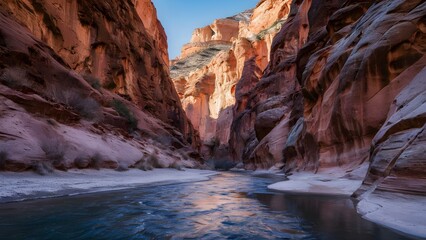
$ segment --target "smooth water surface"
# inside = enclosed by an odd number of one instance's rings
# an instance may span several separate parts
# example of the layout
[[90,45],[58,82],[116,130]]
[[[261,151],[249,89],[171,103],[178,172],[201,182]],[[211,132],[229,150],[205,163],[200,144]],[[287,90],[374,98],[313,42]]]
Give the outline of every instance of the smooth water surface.
[[0,239],[149,239],[331,239],[378,240],[407,239],[407,238],[363,219],[357,214],[351,199],[340,197],[284,194],[268,190],[267,185],[282,180],[272,176],[252,176],[248,174],[226,172],[216,176],[209,181],[146,187],[78,196],[4,204],[0,204]]

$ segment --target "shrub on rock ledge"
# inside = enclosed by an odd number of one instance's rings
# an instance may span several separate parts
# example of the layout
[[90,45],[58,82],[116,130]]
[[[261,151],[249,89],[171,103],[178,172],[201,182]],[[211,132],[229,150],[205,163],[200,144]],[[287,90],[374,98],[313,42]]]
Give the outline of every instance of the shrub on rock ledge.
[[128,108],[124,103],[118,100],[114,99],[112,102],[112,106],[114,109],[119,115],[127,120],[129,127],[129,131],[132,132],[136,130],[138,122],[134,115]]

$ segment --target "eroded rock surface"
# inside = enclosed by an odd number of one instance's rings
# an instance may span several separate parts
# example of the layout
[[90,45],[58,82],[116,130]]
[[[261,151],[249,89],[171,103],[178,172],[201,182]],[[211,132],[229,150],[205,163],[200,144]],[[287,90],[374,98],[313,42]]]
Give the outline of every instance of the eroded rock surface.
[[189,158],[199,156],[191,147],[197,148],[198,138],[182,109],[180,101],[169,76],[166,36],[156,17],[155,9],[150,0],[130,1],[45,1],[41,0],[23,1],[7,1],[0,2],[0,170],[22,171],[32,169],[44,174],[54,168],[64,170],[74,167],[83,168],[115,168],[123,170],[128,167],[140,167],[146,170],[153,167],[179,167],[175,164],[195,166]]
[[[372,162],[366,184],[373,184],[377,178],[385,178],[379,185],[386,189],[401,188],[396,182],[405,181],[402,176],[396,179],[397,172],[406,177],[412,175],[414,179],[423,179],[425,151],[420,142],[425,121],[421,116],[422,94],[405,90],[415,83],[417,89],[423,89],[426,83],[417,79],[422,77],[421,71],[426,65],[424,57],[425,49],[424,32],[425,3],[421,1],[383,1],[378,3],[351,1],[293,1],[288,18],[272,43],[271,60],[259,82],[251,89],[237,90],[237,104],[235,108],[230,142],[235,160],[244,162],[247,168],[268,168],[277,163],[285,163],[285,171],[310,170],[339,166],[350,170],[367,160]],[[399,108],[407,105],[412,106],[413,116],[407,119],[402,118]],[[412,182],[409,193],[425,187],[422,181]],[[259,78],[258,74],[254,74],[245,78]],[[404,160],[399,159],[399,154],[404,155]]]
[[92,75],[99,79],[102,86],[123,97],[133,102],[146,111],[165,122],[184,131],[187,136],[191,135],[189,124],[182,110],[172,83],[168,75],[167,41],[164,31],[157,19],[155,9],[150,0],[128,1],[116,1],[109,3],[102,1],[82,1],[78,0],[68,1],[48,1],[38,0],[19,2],[6,0],[1,3],[1,8],[10,13],[20,23],[30,29],[36,38],[40,39],[53,49],[72,69],[82,74]]
[[289,12],[291,2],[287,0],[268,0],[260,2],[256,8],[225,19],[218,19],[208,26],[194,30],[191,42],[183,46],[181,56],[171,62],[171,74],[184,108],[195,129],[199,131],[201,139],[204,143],[203,154],[208,157],[216,156],[222,158],[229,158],[230,150],[228,146],[231,132],[231,125],[234,115],[233,108],[236,103],[235,90],[242,76],[247,61],[253,62],[252,68],[259,72],[263,71],[268,63],[273,36],[277,33]]

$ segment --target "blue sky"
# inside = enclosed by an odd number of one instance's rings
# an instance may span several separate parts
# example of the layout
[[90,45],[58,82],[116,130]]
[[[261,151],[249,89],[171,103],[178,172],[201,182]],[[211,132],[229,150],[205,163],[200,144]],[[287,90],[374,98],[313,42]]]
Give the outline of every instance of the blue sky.
[[152,0],[157,9],[159,19],[162,23],[167,33],[170,59],[172,59],[179,55],[182,45],[189,42],[191,37],[192,31],[196,28],[202,27],[208,25],[213,22],[214,19],[231,16],[248,9],[255,7],[259,0]]

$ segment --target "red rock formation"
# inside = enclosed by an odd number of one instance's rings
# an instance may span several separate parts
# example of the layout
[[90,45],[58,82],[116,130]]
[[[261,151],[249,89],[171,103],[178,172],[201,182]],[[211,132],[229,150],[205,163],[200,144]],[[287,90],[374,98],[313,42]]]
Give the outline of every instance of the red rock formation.
[[424,195],[426,187],[426,164],[425,160],[426,152],[426,111],[425,107],[426,97],[426,89],[425,76],[426,78],[425,57],[421,61],[406,70],[407,72],[400,76],[411,80],[409,84],[394,98],[386,121],[375,136],[372,142],[372,148],[370,152],[370,166],[369,171],[362,187],[354,194],[358,196],[363,193],[377,190]]
[[149,0],[133,0],[133,4],[135,5],[136,11],[143,23],[144,27],[151,38],[156,47],[155,49],[159,52],[163,60],[162,64],[168,65],[169,62],[168,51],[167,37],[163,27],[157,18],[157,12],[153,3]]
[[290,12],[290,8],[289,1],[275,0],[261,0],[257,5],[254,10],[249,24],[249,28],[250,32],[257,34],[264,30],[269,28],[274,25],[279,20],[286,19]]
[[[166,38],[163,29],[157,19],[152,3],[147,0],[133,2],[127,1],[57,1],[53,0],[11,1],[7,0],[0,3],[0,97],[2,101],[0,108],[0,152],[8,154],[7,160],[1,158],[0,169],[21,170],[37,167],[43,168],[46,161],[60,170],[76,166],[75,160],[83,158],[83,162],[94,161],[101,167],[114,168],[121,164],[129,166],[140,160],[144,155],[165,155],[160,159],[169,159],[163,164],[153,164],[166,167],[177,159],[188,158],[178,152],[191,152],[188,143],[196,147],[198,142],[197,136],[183,111],[177,94],[169,77]],[[169,147],[182,150],[172,152]]]
[[[370,161],[371,165],[362,193],[370,186],[383,190],[414,192],[424,194],[426,187],[425,178],[424,143],[424,96],[422,92],[426,85],[424,79],[425,57],[425,18],[426,6],[424,1],[384,1],[375,3],[352,1],[305,1],[293,1],[289,17],[273,41],[270,62],[259,82],[251,89],[237,88],[237,104],[234,109],[235,117],[232,126],[230,143],[235,160],[244,162],[247,168],[267,168],[277,163],[285,163],[285,170],[316,170],[323,168],[339,166],[350,170],[363,162]],[[252,67],[248,67],[240,82],[251,82],[259,77]]]
[[90,2],[77,0],[71,1],[53,1],[33,0],[28,3],[7,0],[1,3],[1,8],[10,12],[20,23],[29,28],[32,33],[53,48],[64,60],[73,69],[80,73],[93,75],[101,81],[101,85],[130,100],[165,122],[185,131],[185,135],[191,135],[189,125],[178,101],[178,97],[168,76],[168,64],[166,39],[163,28],[156,18],[155,9],[149,0],[122,3],[117,1],[110,3],[100,1]]
[[[219,19],[209,26],[195,30],[190,43],[183,46],[181,56],[172,62],[171,71],[173,80],[187,115],[198,131],[205,145],[203,153],[207,156],[216,155],[214,148],[220,147],[219,154],[222,158],[229,154],[227,147],[230,135],[230,128],[233,117],[232,109],[235,104],[235,88],[243,73],[243,69],[246,61],[253,58],[257,69],[263,70],[267,65],[269,58],[269,52],[273,37],[278,31],[289,11],[289,0],[269,0],[261,2],[253,11],[247,11],[226,19]],[[265,11],[269,12],[266,18],[261,14]]]

